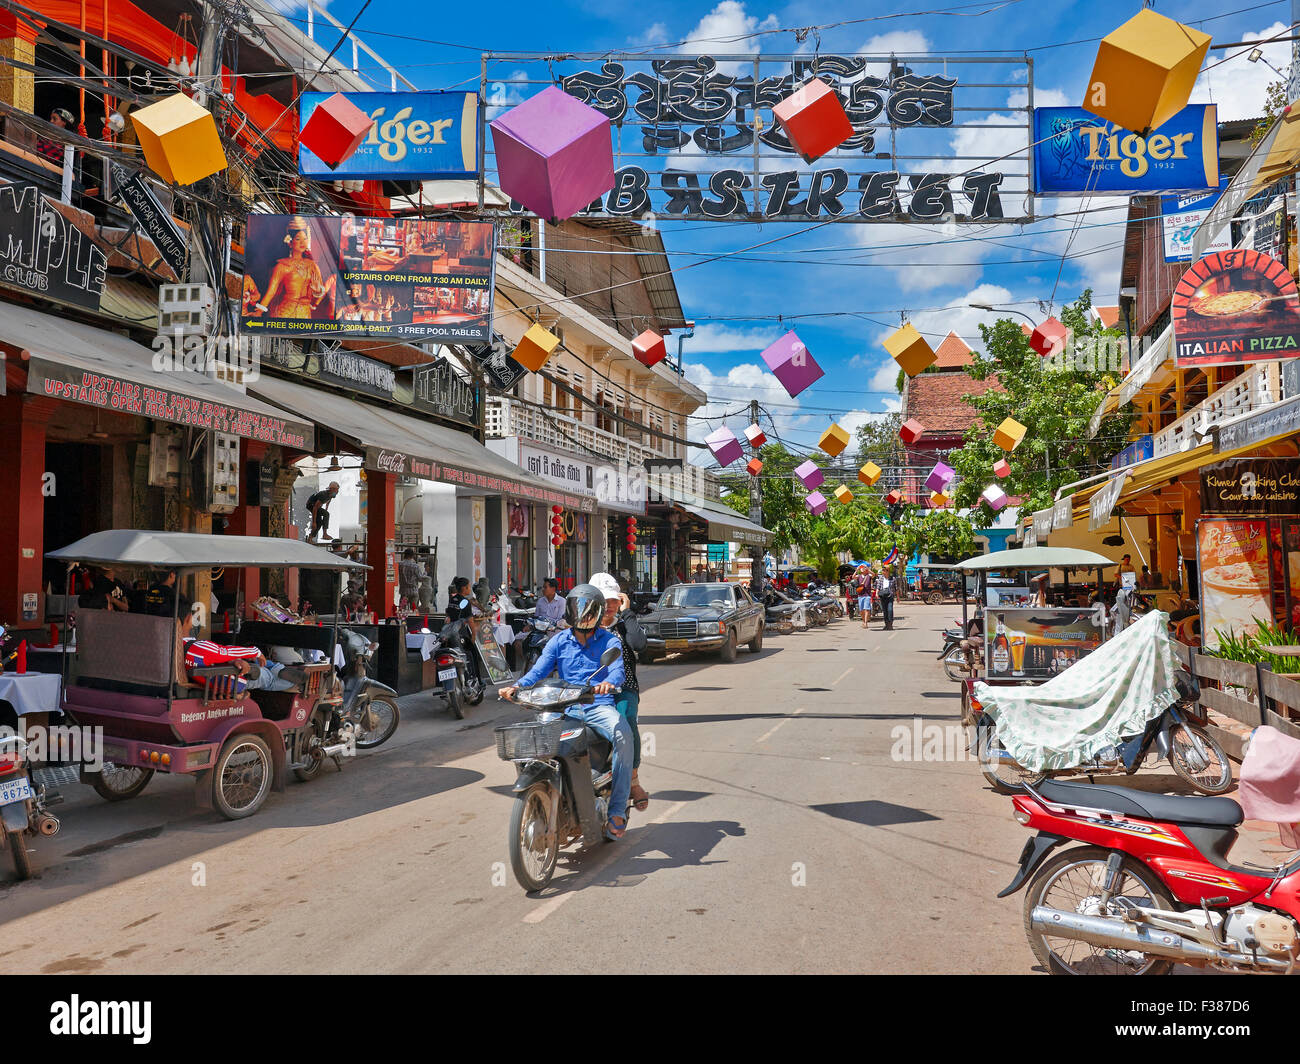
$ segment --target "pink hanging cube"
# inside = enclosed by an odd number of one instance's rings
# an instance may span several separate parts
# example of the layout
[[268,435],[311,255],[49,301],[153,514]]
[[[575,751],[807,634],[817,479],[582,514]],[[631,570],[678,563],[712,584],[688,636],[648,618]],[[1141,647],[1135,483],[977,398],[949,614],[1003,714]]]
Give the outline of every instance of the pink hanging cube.
[[761,472],[763,465],[762,461],[757,458],[753,458],[746,464],[746,471],[752,476],[758,476]]
[[1041,356],[1049,357],[1061,352],[1064,348],[1068,334],[1067,328],[1057,318],[1049,317],[1046,321],[1034,328],[1029,337],[1029,342],[1032,349]]
[[995,485],[990,485],[982,492],[982,497],[988,504],[992,510],[998,511],[1004,507],[1008,501],[1008,497],[1000,488]]
[[742,451],[739,441],[731,430],[724,427],[715,431],[705,438],[705,442],[716,459],[721,466],[726,466],[742,456]]
[[499,188],[542,219],[566,219],[591,204],[615,186],[610,119],[553,85],[491,122]]
[[369,133],[373,125],[373,119],[341,93],[336,93],[321,102],[314,108],[300,133],[300,144],[331,168],[335,169],[356,151]]
[[907,444],[912,444],[924,433],[925,429],[924,425],[915,419],[910,419],[903,423],[899,431],[899,436],[902,441]]
[[951,467],[942,462],[938,462],[933,468],[925,483],[928,490],[932,492],[941,493],[953,479],[956,471]]
[[766,443],[766,435],[757,423],[751,425],[744,430],[744,434],[749,444],[752,448],[756,449],[762,446]]
[[794,331],[790,331],[762,352],[763,361],[780,381],[790,396],[794,397],[823,376],[824,372]]
[[637,361],[648,367],[654,366],[666,357],[666,345],[663,337],[651,330],[646,330],[635,338],[632,342],[633,354]]
[[773,107],[773,114],[782,130],[806,163],[810,164],[818,158],[835,149],[854,134],[854,129],[835,90],[821,78],[814,78]]
[[815,491],[806,496],[805,500],[805,504],[809,511],[814,515],[819,515],[826,511],[828,507],[828,501],[822,493]]
[[811,460],[808,460],[794,469],[795,476],[799,479],[806,489],[813,489],[819,487],[824,481],[824,471]]
[[1000,478],[1004,478],[1010,475],[1011,471],[1009,464],[1004,458],[994,464],[993,468],[994,474]]

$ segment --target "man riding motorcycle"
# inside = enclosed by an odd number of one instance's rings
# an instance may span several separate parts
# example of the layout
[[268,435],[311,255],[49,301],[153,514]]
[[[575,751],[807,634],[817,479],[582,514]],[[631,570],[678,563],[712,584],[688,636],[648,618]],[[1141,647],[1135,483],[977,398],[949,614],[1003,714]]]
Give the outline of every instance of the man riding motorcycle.
[[[509,701],[519,688],[529,688],[556,670],[564,682],[585,685],[599,668],[602,655],[610,646],[619,646],[618,637],[600,626],[606,602],[601,592],[591,584],[580,584],[567,593],[565,605],[565,621],[569,626],[548,641],[535,665],[513,686],[501,689],[499,695]],[[582,721],[610,742],[612,747],[612,786],[606,835],[614,839],[622,838],[626,829],[626,815],[631,787],[632,763],[628,726],[616,709],[613,694],[626,678],[621,654],[606,670],[606,678],[593,686],[595,698],[591,706],[574,705],[564,712],[568,716]]]

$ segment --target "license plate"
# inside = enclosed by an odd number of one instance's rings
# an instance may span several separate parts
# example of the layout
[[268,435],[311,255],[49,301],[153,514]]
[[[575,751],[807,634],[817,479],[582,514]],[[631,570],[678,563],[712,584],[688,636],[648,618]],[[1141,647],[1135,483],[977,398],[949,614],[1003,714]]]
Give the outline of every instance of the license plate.
[[440,670],[437,675],[439,681],[455,680],[457,674],[455,669],[453,667],[452,669]]
[[670,639],[665,641],[665,648],[670,650],[677,649],[685,649],[689,647],[689,640],[685,639]]
[[32,798],[32,791],[28,780],[24,775],[8,780],[0,781],[0,806],[6,805]]

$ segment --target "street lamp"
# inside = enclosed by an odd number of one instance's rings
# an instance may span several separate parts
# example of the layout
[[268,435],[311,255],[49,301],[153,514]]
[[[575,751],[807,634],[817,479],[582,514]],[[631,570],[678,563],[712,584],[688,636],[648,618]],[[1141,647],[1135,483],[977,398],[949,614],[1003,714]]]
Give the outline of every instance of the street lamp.
[[1017,314],[1025,318],[1033,325],[1038,326],[1033,318],[1023,312],[1011,309],[1003,305],[997,305],[969,303],[968,307],[992,313],[1004,312]]
[[1248,62],[1255,63],[1262,61],[1280,78],[1285,82],[1289,79],[1283,74],[1266,59],[1265,59],[1261,48],[1256,47],[1247,55]]

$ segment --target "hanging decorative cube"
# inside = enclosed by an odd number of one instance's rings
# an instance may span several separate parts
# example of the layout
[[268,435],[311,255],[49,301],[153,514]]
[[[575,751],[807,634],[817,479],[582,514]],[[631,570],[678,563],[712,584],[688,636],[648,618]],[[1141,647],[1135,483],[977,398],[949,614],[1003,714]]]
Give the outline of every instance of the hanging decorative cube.
[[299,135],[299,143],[333,170],[352,156],[366,138],[374,124],[373,119],[349,100],[343,93],[336,93],[318,104],[312,111]]
[[858,479],[863,483],[869,486],[873,485],[878,481],[882,474],[882,470],[879,466],[872,462],[868,462],[859,469]]
[[1011,418],[1006,418],[995,431],[994,442],[1003,450],[1009,452],[1013,451],[1023,439],[1027,431],[1025,426]]
[[1054,317],[1050,317],[1045,321],[1036,327],[1029,336],[1029,342],[1032,349],[1041,356],[1048,357],[1052,356],[1063,350],[1068,336],[1068,329],[1064,324]]
[[1086,90],[1082,109],[1143,137],[1183,109],[1187,104],[1210,45],[1210,36],[1149,9],[1142,10],[1102,39]]
[[766,443],[766,435],[757,423],[751,425],[744,430],[744,434],[749,444],[752,448],[757,449]]
[[825,512],[828,507],[828,501],[822,493],[815,491],[805,497],[805,504],[809,511],[814,515],[819,515]]
[[940,491],[932,491],[930,497],[930,506],[936,508],[941,508],[947,506],[951,500],[947,495]]
[[853,499],[853,493],[846,485],[841,485],[835,489],[834,494],[835,498],[842,504],[849,504]]
[[854,129],[835,90],[821,78],[814,78],[773,107],[773,115],[788,139],[806,162],[810,164],[818,158],[833,150],[854,134]]
[[817,446],[833,458],[842,453],[849,442],[849,433],[837,424],[832,424],[822,435]]
[[132,113],[130,117],[146,162],[153,171],[169,182],[180,185],[192,184],[226,168],[227,161],[213,115],[206,109],[182,93],[177,93]]
[[1000,478],[1005,478],[1010,475],[1011,471],[1009,464],[1005,459],[1001,459],[993,465],[993,470],[996,476]]
[[903,497],[902,491],[899,489],[894,489],[885,496],[885,502],[890,505],[895,505],[901,502]]
[[942,462],[937,462],[930,473],[925,483],[928,490],[932,492],[942,492],[951,482],[955,475],[955,469]]
[[763,361],[780,381],[790,396],[794,397],[823,376],[824,372],[794,331],[790,331],[762,352]]
[[666,345],[663,337],[651,330],[645,330],[632,341],[633,354],[637,361],[648,367],[652,367],[661,361],[666,357]]
[[910,419],[903,423],[899,431],[899,437],[904,443],[909,444],[915,443],[925,431],[924,425],[917,420]]
[[811,460],[807,460],[794,470],[795,475],[807,489],[812,489],[820,486],[824,481],[824,471]]
[[997,511],[1003,508],[1008,502],[1008,497],[1002,489],[995,485],[990,485],[983,490],[982,497],[988,504],[992,510]]
[[888,352],[909,377],[917,375],[937,360],[935,353],[913,324],[909,323],[884,340],[884,346]]
[[594,202],[614,187],[613,151],[610,121],[605,115],[554,86],[550,86],[493,121],[491,127],[500,189],[542,219],[566,219]]
[[512,354],[513,358],[531,372],[539,372],[560,342],[558,338],[539,324],[534,324],[526,332]]
[[708,435],[705,439],[705,443],[721,466],[726,466],[742,456],[742,451],[739,441],[731,430],[723,427]]
[[758,476],[761,472],[763,465],[762,461],[757,458],[753,458],[746,464],[746,471],[752,476]]

